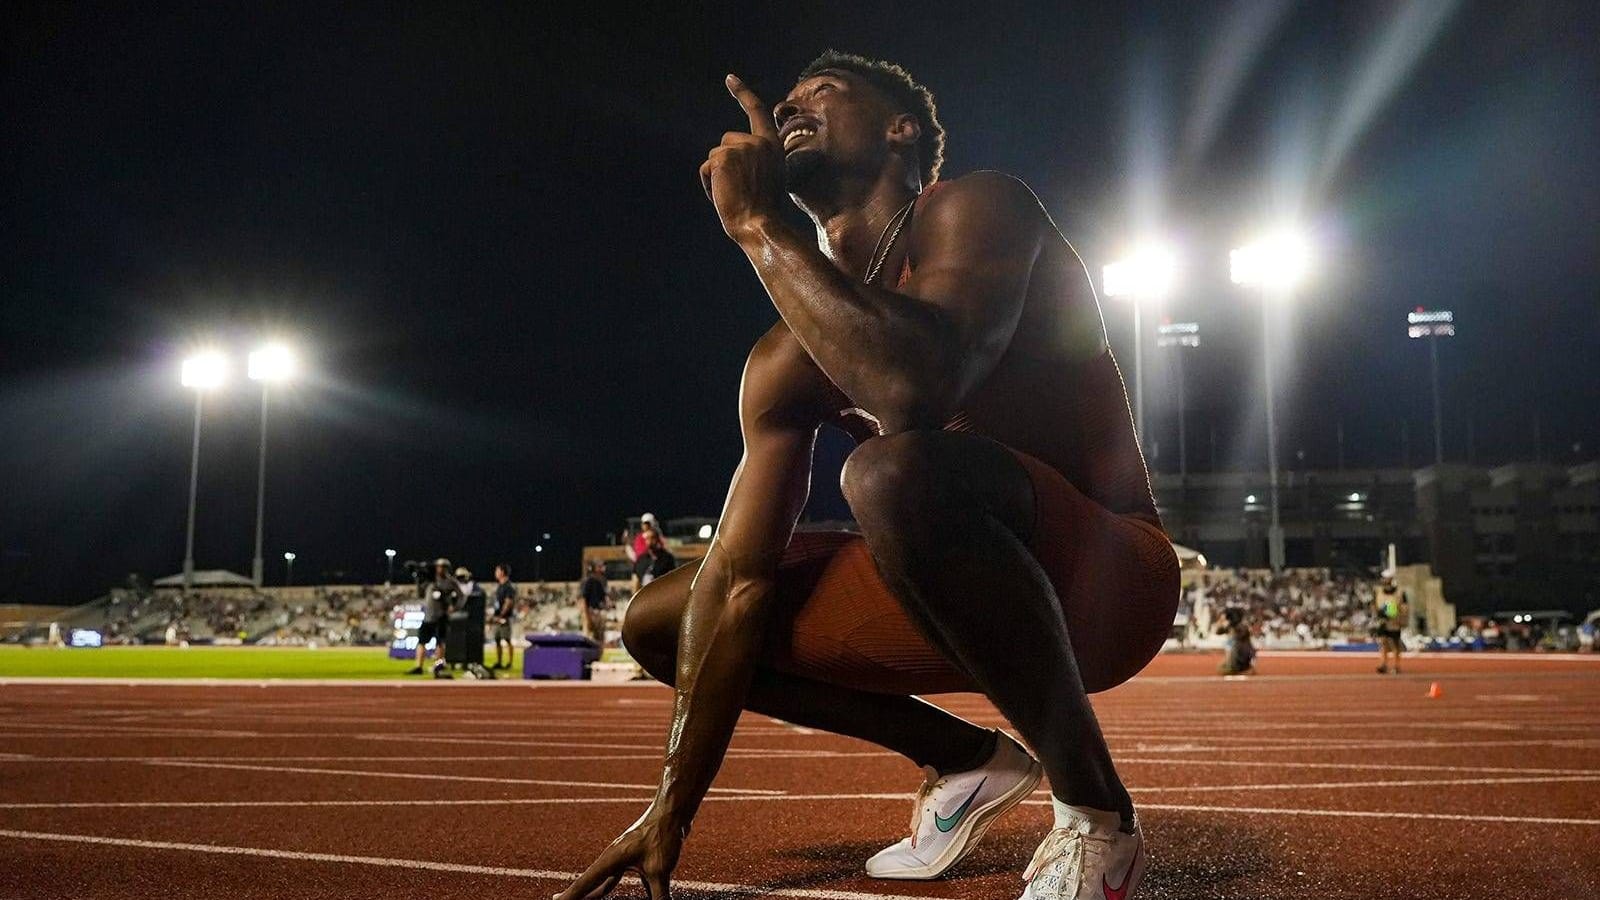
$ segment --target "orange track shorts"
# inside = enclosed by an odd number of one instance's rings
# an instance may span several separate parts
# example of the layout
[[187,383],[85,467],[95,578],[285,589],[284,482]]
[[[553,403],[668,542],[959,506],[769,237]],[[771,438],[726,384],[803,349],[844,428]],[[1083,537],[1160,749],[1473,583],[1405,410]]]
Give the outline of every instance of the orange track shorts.
[[[1170,634],[1180,592],[1177,558],[1166,535],[1158,526],[1138,517],[1115,514],[1083,495],[1051,466],[1013,449],[1032,480],[1036,501],[1036,520],[1028,548],[1050,580],[1065,615],[1068,634],[1087,692],[1105,691],[1129,679],[1147,665]],[[929,643],[882,579],[861,535],[847,532],[796,532],[780,565],[778,584],[782,607],[796,612],[775,637],[772,664],[778,669],[815,680],[878,693],[916,694],[979,691],[972,678]]]

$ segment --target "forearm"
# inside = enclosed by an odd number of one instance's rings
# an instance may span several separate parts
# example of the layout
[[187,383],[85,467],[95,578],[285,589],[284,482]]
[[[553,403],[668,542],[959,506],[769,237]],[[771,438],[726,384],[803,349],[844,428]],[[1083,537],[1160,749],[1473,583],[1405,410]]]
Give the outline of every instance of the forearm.
[[945,402],[959,391],[950,381],[963,368],[958,364],[963,351],[956,328],[944,310],[919,299],[856,282],[835,267],[816,247],[779,221],[762,219],[742,231],[738,240],[783,319],[818,366],[853,401],[893,430],[941,425],[946,415]]
[[691,588],[680,635],[674,716],[656,802],[658,811],[686,829],[718,771],[745,702],[770,613],[770,579],[751,580],[734,575],[728,555],[714,544]]

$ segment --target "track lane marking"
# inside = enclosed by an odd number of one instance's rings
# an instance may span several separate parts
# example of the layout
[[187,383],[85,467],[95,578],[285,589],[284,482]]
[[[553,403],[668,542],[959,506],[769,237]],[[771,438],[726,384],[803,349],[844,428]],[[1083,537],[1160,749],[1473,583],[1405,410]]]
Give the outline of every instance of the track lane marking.
[[[500,784],[656,790],[660,784],[636,784],[567,780],[510,778],[429,773],[384,772],[359,769],[329,769],[325,768],[183,761],[149,761],[145,765],[167,767],[215,769],[303,774],[343,775],[410,780],[427,780]],[[716,793],[763,796],[786,794],[780,790],[729,788],[713,788],[708,789]]]
[[[0,829],[0,837],[45,842],[56,842],[281,859],[297,861],[352,864],[437,872],[489,875],[559,882],[576,879],[581,873],[404,859],[220,845],[121,838],[92,835]],[[723,895],[761,895],[806,898],[813,900],[944,900],[935,898],[824,889],[794,888],[771,888],[754,885],[675,880],[672,887],[687,891],[700,891]]]
[[[1257,815],[1274,815],[1400,819],[1445,821],[1488,822],[1511,824],[1579,825],[1600,826],[1600,818],[1544,817],[1529,817],[1413,812],[1276,808],[1268,807],[1235,807],[1183,804],[1140,804],[1141,809],[1169,811],[1225,813]],[[1031,801],[1024,801],[1024,805],[1048,806],[1050,801]]]

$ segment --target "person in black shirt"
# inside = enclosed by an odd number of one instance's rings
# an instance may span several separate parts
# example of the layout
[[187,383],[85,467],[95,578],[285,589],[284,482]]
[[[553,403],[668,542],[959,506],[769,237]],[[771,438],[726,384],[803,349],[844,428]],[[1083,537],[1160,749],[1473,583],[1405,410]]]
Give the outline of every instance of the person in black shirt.
[[[516,589],[510,580],[510,568],[508,563],[501,563],[495,567],[495,579],[497,583],[494,593],[495,606],[491,618],[494,625],[494,640],[496,655],[494,669],[510,669],[514,662],[514,651],[512,641],[512,624],[515,617]],[[501,646],[503,641],[505,648],[505,661],[502,665]]]
[[590,563],[588,571],[581,585],[583,604],[585,630],[597,643],[604,644],[606,628],[606,609],[608,605],[608,592],[602,564],[597,561]]

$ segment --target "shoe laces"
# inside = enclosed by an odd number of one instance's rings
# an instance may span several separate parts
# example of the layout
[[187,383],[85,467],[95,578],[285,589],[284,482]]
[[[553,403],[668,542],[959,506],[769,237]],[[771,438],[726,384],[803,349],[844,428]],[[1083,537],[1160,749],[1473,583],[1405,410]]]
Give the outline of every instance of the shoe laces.
[[924,780],[917,792],[910,824],[912,847],[916,846],[917,838],[920,833],[920,825],[929,796],[935,790],[944,784],[945,780],[936,769],[930,766],[924,766],[922,770],[924,774]]
[[1039,846],[1023,874],[1023,882],[1030,882],[1043,869],[1059,857],[1065,856],[1067,864],[1063,876],[1070,884],[1070,875],[1084,871],[1086,863],[1100,861],[1108,852],[1114,836],[1082,832],[1074,829],[1054,828]]

